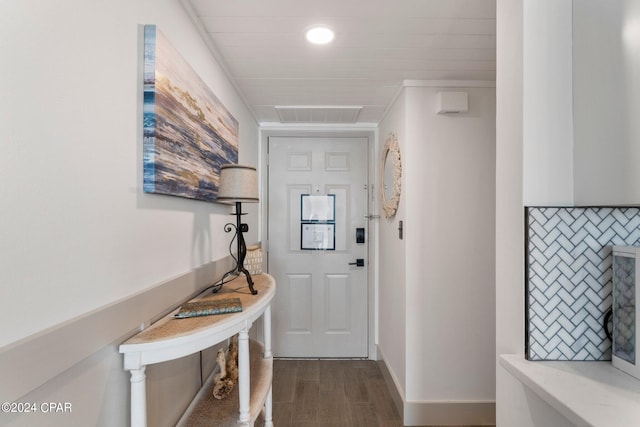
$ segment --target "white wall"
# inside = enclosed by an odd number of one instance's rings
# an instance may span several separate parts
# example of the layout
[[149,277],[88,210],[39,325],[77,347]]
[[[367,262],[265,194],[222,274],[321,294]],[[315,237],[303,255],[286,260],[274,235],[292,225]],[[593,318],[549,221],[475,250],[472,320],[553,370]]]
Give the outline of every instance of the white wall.
[[[387,366],[396,379],[404,405],[404,425],[419,425],[434,421],[435,413],[443,422],[472,423],[486,422],[482,410],[493,418],[493,402],[495,395],[494,341],[495,320],[494,274],[495,156],[495,92],[493,87],[453,88],[430,87],[406,87],[380,126],[380,146],[390,132],[396,132],[400,143],[402,163],[402,185],[401,206],[394,219],[380,221],[380,350]],[[437,94],[442,90],[465,90],[469,96],[470,112],[458,115],[436,115]],[[465,420],[458,418],[463,407],[472,403],[480,403],[481,410]],[[404,240],[399,240],[397,228],[400,220],[404,221]],[[402,338],[398,332],[405,329]]]
[[[567,158],[567,151],[571,146],[568,128],[558,121],[558,115],[566,118],[566,111],[558,111],[558,106],[566,106],[567,91],[553,92],[550,73],[567,65],[556,57],[554,52],[547,52],[550,45],[545,35],[539,34],[540,28],[562,34],[560,16],[570,20],[565,4],[544,2],[539,4],[534,0],[497,0],[497,7],[496,171],[496,354],[524,354],[524,204],[570,204],[573,192],[570,170],[572,162]],[[499,427],[527,427],[568,426],[573,425],[506,371],[496,360],[496,422]],[[544,100],[556,99],[557,105],[549,105],[545,113]],[[534,33],[541,36],[542,44],[533,42]],[[560,42],[557,49],[566,53],[566,45]],[[566,171],[558,162],[558,158],[566,162]],[[537,73],[541,73],[548,78],[538,78]],[[550,131],[554,128],[558,130],[557,135]],[[560,71],[560,76],[567,76]]]
[[[640,150],[636,140],[640,126],[631,118],[639,115],[638,66],[640,4],[631,0],[558,2],[553,0],[497,0],[497,75],[496,250],[496,354],[524,354],[524,251],[523,206],[533,201],[537,204],[567,204],[571,180],[573,201],[577,205],[636,204],[640,202],[637,167]],[[497,426],[563,426],[571,424],[498,365],[497,372]],[[558,72],[558,82],[566,82],[566,57],[570,52],[573,57],[571,82],[573,90],[570,100],[573,106],[573,163],[567,156],[569,131],[557,118],[566,116],[567,91],[548,84],[549,73]],[[550,133],[553,144],[541,136],[538,129],[557,129],[558,140]],[[536,180],[559,185],[558,193],[535,185]],[[567,176],[558,163],[558,158],[573,166],[573,176]],[[547,91],[544,98],[558,102],[544,110],[539,93]],[[558,37],[559,43],[552,42],[538,31],[542,28]],[[566,34],[573,27],[571,52],[567,51]]]
[[[4,201],[0,226],[0,324],[0,350],[40,331],[157,285],[161,282],[226,256],[230,237],[222,231],[231,209],[221,205],[142,193],[141,82],[142,24],[156,24],[240,122],[240,162],[258,165],[258,127],[193,26],[178,0],[135,0],[85,1],[11,0],[0,3],[0,147],[0,198]],[[128,395],[127,374],[121,370],[121,358],[112,343],[104,343],[106,348],[27,397],[75,402],[76,412],[59,425],[122,425],[127,415]],[[176,370],[150,372],[150,383],[171,382]],[[259,234],[257,216],[248,220],[251,228],[247,241],[256,241]],[[192,360],[187,377],[191,385],[199,374]],[[35,419],[12,418],[10,425],[25,425]],[[156,407],[154,423],[163,418],[162,405]],[[152,386],[150,394],[168,393]],[[174,414],[161,422],[172,423]]]
[[[497,50],[496,127],[496,354],[524,354],[524,221],[523,198],[523,5],[523,0],[497,0]],[[502,427],[518,426],[527,427],[526,415],[528,408],[521,385],[501,367],[496,358],[496,425]]]
[[574,1],[573,19],[574,37],[573,62],[575,126],[575,199],[577,204],[587,205],[616,204],[636,204],[640,202],[640,167],[640,145],[637,140],[640,133],[640,34],[640,5],[635,0],[619,0],[603,2],[594,0]]
[[[379,317],[378,344],[380,352],[403,398],[406,385],[406,286],[405,279],[406,271],[405,240],[400,240],[398,236],[398,222],[405,219],[406,205],[406,197],[404,192],[407,186],[406,174],[403,170],[401,185],[402,192],[395,217],[388,219],[384,218],[383,211],[379,209],[381,216],[378,227],[379,245],[379,261],[378,266],[379,274],[378,293]],[[384,145],[391,133],[395,134],[399,142],[401,159],[404,163],[406,152],[406,98],[404,90],[396,100],[389,112],[379,126],[378,152],[381,156]],[[378,168],[381,161],[379,158],[375,163]],[[379,175],[377,185],[381,185]]]
[[640,180],[640,170],[636,166],[640,161],[640,145],[636,142],[640,130],[640,121],[635,119],[640,112],[640,32],[640,7],[634,0],[621,0],[606,2],[591,0],[573,2],[569,0],[528,0],[523,2],[523,63],[523,107],[524,205],[614,205],[637,204],[640,199],[640,187],[634,184]]
[[[406,200],[406,230],[407,372],[407,399],[417,401],[492,401],[495,395],[493,362],[494,336],[494,301],[495,119],[495,88],[461,88],[407,87],[407,143],[403,160],[407,185],[403,193]],[[436,115],[437,94],[443,90],[463,90],[469,94],[469,113],[450,115]]]
[[[0,330],[0,346],[28,335],[226,255],[227,245],[219,233],[230,209],[220,205],[141,193],[141,147],[140,26],[149,23],[157,25],[240,122],[241,161],[257,159],[257,126],[218,67],[177,1],[90,1],[72,0],[56,1],[3,2],[0,17],[0,53],[3,65],[0,69],[0,130],[2,147],[0,196],[5,207],[0,225],[0,284],[0,322],[14,326]],[[26,307],[16,301],[28,302],[30,317],[22,316]],[[21,322],[10,321],[21,316]]]
[[523,135],[524,203],[528,206],[553,205],[573,205],[573,121],[572,78],[572,31],[571,24],[572,0],[528,0],[524,2],[523,57]]

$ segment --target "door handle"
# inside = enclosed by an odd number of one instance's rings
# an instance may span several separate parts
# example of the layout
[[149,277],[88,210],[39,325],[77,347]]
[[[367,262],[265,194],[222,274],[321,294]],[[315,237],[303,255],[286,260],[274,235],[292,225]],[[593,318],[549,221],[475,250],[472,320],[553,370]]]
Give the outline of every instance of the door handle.
[[364,259],[357,258],[356,262],[349,263],[349,265],[354,265],[358,267],[364,267]]

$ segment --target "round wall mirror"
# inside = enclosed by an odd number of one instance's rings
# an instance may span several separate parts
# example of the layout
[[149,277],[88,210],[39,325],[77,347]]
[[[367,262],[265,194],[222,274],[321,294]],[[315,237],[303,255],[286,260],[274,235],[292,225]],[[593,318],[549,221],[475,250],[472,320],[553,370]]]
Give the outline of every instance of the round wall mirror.
[[402,171],[399,145],[395,134],[390,134],[385,143],[382,154],[381,171],[381,187],[380,195],[382,207],[386,218],[390,218],[394,216],[398,208],[401,191],[401,175]]

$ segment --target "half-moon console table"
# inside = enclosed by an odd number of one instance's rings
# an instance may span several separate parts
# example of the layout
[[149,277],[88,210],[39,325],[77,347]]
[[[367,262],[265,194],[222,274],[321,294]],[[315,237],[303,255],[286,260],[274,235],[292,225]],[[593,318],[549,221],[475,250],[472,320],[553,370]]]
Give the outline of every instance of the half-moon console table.
[[[176,310],[121,344],[119,350],[124,356],[124,368],[131,372],[131,427],[147,426],[145,371],[147,365],[168,361],[195,353],[219,343],[238,333],[238,405],[226,405],[237,409],[225,412],[226,420],[216,418],[217,425],[253,425],[264,406],[265,427],[272,427],[272,375],[273,369],[271,349],[271,318],[270,305],[275,293],[276,284],[273,278],[266,274],[252,276],[258,295],[251,295],[244,276],[227,283],[220,292],[213,294],[209,291],[198,296],[194,300],[238,297],[242,304],[242,312],[181,319],[173,318]],[[249,332],[253,322],[263,316],[264,338],[264,350],[261,358],[250,357]],[[256,372],[261,378],[250,378],[251,363],[255,363],[259,364]],[[251,348],[260,348],[259,344],[252,344]],[[251,383],[261,385],[252,389]]]

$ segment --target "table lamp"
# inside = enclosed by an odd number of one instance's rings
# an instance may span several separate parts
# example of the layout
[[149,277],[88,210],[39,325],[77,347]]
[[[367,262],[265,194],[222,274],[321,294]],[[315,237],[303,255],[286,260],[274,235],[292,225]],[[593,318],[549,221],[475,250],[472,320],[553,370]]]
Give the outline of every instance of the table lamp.
[[[236,261],[236,266],[224,275],[219,284],[214,287],[213,292],[219,291],[225,282],[224,279],[231,275],[239,276],[242,272],[246,277],[251,294],[256,295],[257,293],[253,286],[253,281],[249,272],[244,266],[244,262],[247,252],[246,244],[243,235],[243,233],[248,231],[248,225],[241,222],[242,210],[242,203],[255,203],[259,202],[256,167],[234,164],[226,164],[221,166],[220,177],[217,200],[219,203],[231,204],[235,203],[235,213],[231,214],[236,216],[236,224],[229,223],[225,225],[225,232],[232,232],[235,228],[235,233],[234,237],[231,241],[229,249],[232,257]],[[237,244],[237,258],[232,255],[231,248],[234,238]]]

